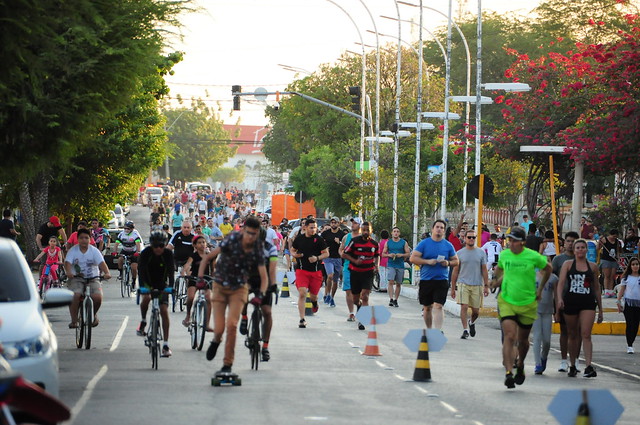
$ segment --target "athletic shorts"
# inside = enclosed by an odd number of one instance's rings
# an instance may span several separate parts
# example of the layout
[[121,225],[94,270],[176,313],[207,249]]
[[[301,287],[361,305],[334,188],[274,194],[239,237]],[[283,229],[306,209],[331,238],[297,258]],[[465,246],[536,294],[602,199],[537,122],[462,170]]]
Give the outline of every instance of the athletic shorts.
[[298,289],[303,287],[308,289],[311,294],[316,295],[318,294],[322,285],[323,280],[321,271],[308,271],[300,269],[295,271],[296,275],[296,279],[295,284]]
[[290,255],[290,253],[289,249],[285,248],[284,251],[283,249],[284,255]]
[[342,280],[342,287],[343,291],[350,291],[351,289],[351,280],[350,278],[351,274],[350,270],[346,269],[346,271],[343,267]]
[[[84,294],[84,285],[85,279],[81,278],[73,278],[68,281],[67,285],[67,289],[71,290],[76,294]],[[90,294],[102,293],[102,289],[101,284],[99,278],[95,278],[90,280],[89,286],[90,288]]]
[[341,258],[327,258],[323,260],[324,262],[325,269],[327,274],[330,275],[332,274],[340,276],[341,275],[342,267],[343,267]]
[[606,268],[611,268],[616,269],[618,268],[618,264],[616,261],[604,260],[600,260],[600,264],[601,268],[605,269]]
[[138,256],[134,256],[135,252],[128,252],[123,250],[119,253],[124,256],[127,256],[131,264],[135,264],[138,263]]
[[388,281],[393,281],[396,283],[400,284],[403,282],[404,276],[404,268],[387,267],[387,273],[386,277]]
[[483,304],[483,285],[470,285],[462,283],[459,283],[456,293],[456,303],[461,304],[467,305],[472,308],[481,308]]
[[370,291],[372,287],[374,276],[374,270],[359,272],[350,270],[350,282],[352,294],[358,295],[364,290]]
[[597,303],[594,297],[585,296],[583,297],[577,297],[570,299],[564,298],[564,307],[563,311],[564,315],[578,315],[581,311],[586,310],[591,310],[595,311]]
[[419,285],[419,296],[418,296],[420,304],[424,306],[429,306],[435,303],[443,305],[445,304],[449,287],[449,282],[446,280],[420,280]]
[[[265,305],[272,306],[273,304],[273,293],[277,291],[277,284],[273,284],[269,285],[264,297],[261,305]],[[249,277],[248,281],[249,285],[249,292],[258,292],[261,285],[261,280],[259,276],[254,277]]]
[[500,294],[497,299],[499,315],[500,321],[508,320],[512,320],[516,322],[518,326],[524,329],[530,329],[537,318],[537,310],[538,302],[534,300],[532,303],[522,306],[514,305],[507,302],[502,298],[502,294]]

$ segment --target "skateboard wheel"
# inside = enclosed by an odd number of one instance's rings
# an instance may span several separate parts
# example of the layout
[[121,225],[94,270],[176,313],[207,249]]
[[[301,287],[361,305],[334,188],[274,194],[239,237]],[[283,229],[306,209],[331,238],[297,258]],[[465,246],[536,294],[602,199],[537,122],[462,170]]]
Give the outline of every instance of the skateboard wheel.
[[241,386],[242,384],[241,378],[240,380],[239,378],[235,380],[234,383],[235,386]]
[[214,378],[212,378],[211,381],[211,385],[215,387],[220,386],[221,384],[221,383],[218,379]]

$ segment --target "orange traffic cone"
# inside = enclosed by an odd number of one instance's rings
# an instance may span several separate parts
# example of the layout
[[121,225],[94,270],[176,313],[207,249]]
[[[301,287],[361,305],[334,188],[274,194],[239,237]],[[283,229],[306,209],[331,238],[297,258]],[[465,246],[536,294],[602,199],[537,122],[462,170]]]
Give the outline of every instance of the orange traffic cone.
[[283,279],[280,295],[281,298],[286,298],[290,297],[289,285],[288,280],[287,274],[285,272]]
[[426,334],[426,330],[424,330],[419,347],[418,355],[414,372],[413,379],[415,381],[427,382],[431,381],[430,365],[429,361],[428,350],[428,344]]
[[313,305],[311,301],[309,293],[307,292],[305,304],[305,316],[310,316],[314,315],[313,309]]
[[374,356],[381,356],[378,345],[377,338],[377,334],[375,326],[376,324],[375,315],[373,315],[373,307],[372,309],[372,317],[370,325],[370,329],[368,335],[367,344],[364,351],[361,355]]

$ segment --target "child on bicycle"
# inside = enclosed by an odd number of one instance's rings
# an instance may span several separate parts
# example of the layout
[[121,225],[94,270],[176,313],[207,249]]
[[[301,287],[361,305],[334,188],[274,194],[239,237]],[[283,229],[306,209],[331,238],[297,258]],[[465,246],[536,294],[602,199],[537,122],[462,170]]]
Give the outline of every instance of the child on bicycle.
[[49,238],[48,247],[43,249],[41,253],[34,259],[34,262],[39,262],[42,257],[46,255],[46,261],[41,274],[41,279],[45,274],[46,266],[50,266],[49,272],[54,282],[58,280],[57,271],[58,267],[62,264],[63,260],[62,255],[62,251],[59,245],[58,239],[55,235]]
[[[206,256],[208,252],[206,238],[202,235],[196,235],[193,240],[194,251],[188,259],[183,268],[185,275],[193,277],[187,280],[186,317],[182,322],[183,326],[188,327],[189,325],[191,309],[196,292],[197,280],[198,273],[202,259]],[[209,326],[212,308],[211,301],[211,291],[209,287],[205,292],[205,298],[207,302],[206,318],[207,332],[213,331]],[[208,264],[204,274],[211,275],[211,268]]]

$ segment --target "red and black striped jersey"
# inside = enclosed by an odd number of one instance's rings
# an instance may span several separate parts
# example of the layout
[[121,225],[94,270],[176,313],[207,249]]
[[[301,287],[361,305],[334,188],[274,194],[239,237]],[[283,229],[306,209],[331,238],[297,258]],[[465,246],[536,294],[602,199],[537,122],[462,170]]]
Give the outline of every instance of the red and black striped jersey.
[[361,264],[358,265],[353,262],[349,262],[349,269],[358,272],[372,271],[375,267],[375,259],[378,255],[378,242],[371,238],[364,240],[363,236],[358,236],[353,238],[345,250],[345,252],[351,256],[362,260]]

